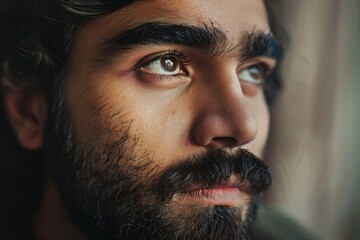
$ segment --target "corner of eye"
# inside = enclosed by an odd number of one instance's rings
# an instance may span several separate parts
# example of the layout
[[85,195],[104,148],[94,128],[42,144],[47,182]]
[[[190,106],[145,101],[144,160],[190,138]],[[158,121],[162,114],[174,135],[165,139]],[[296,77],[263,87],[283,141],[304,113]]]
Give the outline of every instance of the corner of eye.
[[276,67],[278,61],[276,61],[278,60],[270,57],[266,57],[263,59],[263,63],[267,65],[270,69],[272,69]]

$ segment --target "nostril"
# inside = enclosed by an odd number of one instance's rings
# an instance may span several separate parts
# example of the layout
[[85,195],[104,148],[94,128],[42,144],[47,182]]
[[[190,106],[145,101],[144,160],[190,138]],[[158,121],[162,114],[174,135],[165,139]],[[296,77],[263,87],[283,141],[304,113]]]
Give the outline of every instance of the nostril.
[[238,145],[238,143],[236,139],[231,137],[214,137],[211,142],[212,142],[212,146],[213,145],[216,147],[234,147]]

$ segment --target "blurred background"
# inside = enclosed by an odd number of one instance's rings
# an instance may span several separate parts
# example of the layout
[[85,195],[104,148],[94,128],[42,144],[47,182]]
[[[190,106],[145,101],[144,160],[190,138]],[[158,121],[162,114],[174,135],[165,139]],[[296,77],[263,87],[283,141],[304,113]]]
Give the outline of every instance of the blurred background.
[[[316,234],[319,238],[329,240],[360,239],[360,159],[360,75],[360,0],[268,0],[275,12],[276,17],[289,36],[289,48],[285,55],[282,71],[284,82],[284,88],[272,110],[272,127],[269,144],[268,160],[274,173],[273,187],[266,195],[267,202],[279,210],[291,216]],[[5,197],[1,199],[1,211],[10,212],[8,219],[22,213],[31,206],[36,206],[36,202],[24,201],[32,184],[36,185],[40,174],[33,171],[34,164],[28,161],[19,163],[10,162],[5,159],[6,153],[1,153],[1,181],[5,186],[1,189],[17,186],[18,201],[7,202]],[[6,14],[11,5],[16,6],[17,0],[0,0],[0,16]],[[0,129],[0,135],[9,134],[9,125],[4,129]],[[0,144],[15,140],[2,137]],[[2,208],[13,206],[14,211],[7,211]],[[3,21],[0,26],[6,26]],[[4,193],[12,191],[8,189]]]
[[269,0],[280,23],[289,35],[289,48],[284,60],[282,71],[284,82],[284,89],[272,111],[272,131],[270,136],[269,159],[274,175],[273,187],[267,195],[267,201],[281,211],[290,215],[315,233],[322,239],[336,240],[345,239],[360,239],[360,73],[360,0]]

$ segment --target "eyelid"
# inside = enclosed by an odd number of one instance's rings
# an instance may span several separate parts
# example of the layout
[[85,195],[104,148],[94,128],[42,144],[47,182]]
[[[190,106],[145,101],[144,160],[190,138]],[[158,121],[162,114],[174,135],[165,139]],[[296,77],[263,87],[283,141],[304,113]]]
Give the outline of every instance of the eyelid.
[[239,65],[238,70],[238,72],[249,67],[260,64],[264,67],[265,71],[264,72],[264,76],[265,78],[269,77],[276,67],[277,65],[277,60],[273,58],[265,57],[257,57],[250,60],[246,61]]
[[[148,83],[155,86],[172,87],[185,82],[185,79],[189,81],[189,72],[187,66],[190,60],[189,56],[180,51],[174,50],[167,50],[169,51],[164,51],[148,55],[141,59],[136,65],[135,70],[137,77],[143,81],[143,82]],[[179,62],[181,73],[173,74],[166,74],[154,73],[143,69],[147,67],[153,63],[160,60],[162,58],[167,56],[172,57],[176,57]]]
[[170,56],[175,56],[179,58],[182,65],[186,66],[191,60],[189,56],[185,54],[181,51],[175,50],[169,50],[164,52],[165,51],[160,52],[145,56],[135,65],[135,69],[137,70],[141,70],[141,68],[147,66],[153,62],[160,59],[161,57]]

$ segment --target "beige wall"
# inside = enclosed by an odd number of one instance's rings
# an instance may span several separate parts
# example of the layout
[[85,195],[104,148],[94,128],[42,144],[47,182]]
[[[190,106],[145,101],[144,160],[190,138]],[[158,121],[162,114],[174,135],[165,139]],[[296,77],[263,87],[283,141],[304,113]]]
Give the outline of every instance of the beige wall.
[[286,56],[283,68],[285,87],[272,113],[273,121],[269,159],[274,173],[274,185],[268,196],[269,201],[283,211],[289,214],[315,232],[323,239],[360,239],[360,232],[354,227],[360,224],[359,218],[360,214],[360,99],[360,23],[359,15],[360,0],[274,0],[272,3],[281,22],[290,35],[290,49]]

